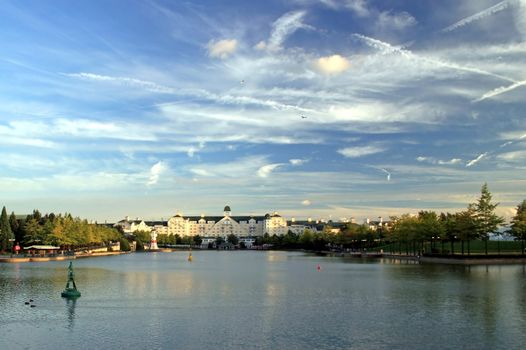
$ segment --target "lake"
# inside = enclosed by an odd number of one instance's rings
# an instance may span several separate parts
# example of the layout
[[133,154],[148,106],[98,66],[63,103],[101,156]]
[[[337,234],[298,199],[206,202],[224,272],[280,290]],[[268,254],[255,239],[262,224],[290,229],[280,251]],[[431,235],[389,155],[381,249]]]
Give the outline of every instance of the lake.
[[[193,251],[193,262],[187,262],[188,252],[158,253],[139,253],[116,256],[73,260],[77,285],[83,296],[75,301],[62,299],[59,295],[66,285],[68,261],[37,263],[0,264],[0,349],[116,349],[121,348],[144,349],[456,349],[523,349],[526,341],[526,269],[524,265],[481,266],[427,265],[406,261],[382,259],[373,260],[324,257],[297,252],[251,251]],[[35,308],[24,303],[32,298]]]

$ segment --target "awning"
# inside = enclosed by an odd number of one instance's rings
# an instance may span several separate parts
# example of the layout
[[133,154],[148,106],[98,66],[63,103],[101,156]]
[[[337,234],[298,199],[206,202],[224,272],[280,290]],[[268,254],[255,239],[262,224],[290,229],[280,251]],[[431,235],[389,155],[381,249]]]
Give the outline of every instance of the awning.
[[25,247],[23,248],[26,250],[31,250],[29,249],[40,250],[59,250],[60,248],[61,247],[57,247],[49,245],[31,245],[33,246]]

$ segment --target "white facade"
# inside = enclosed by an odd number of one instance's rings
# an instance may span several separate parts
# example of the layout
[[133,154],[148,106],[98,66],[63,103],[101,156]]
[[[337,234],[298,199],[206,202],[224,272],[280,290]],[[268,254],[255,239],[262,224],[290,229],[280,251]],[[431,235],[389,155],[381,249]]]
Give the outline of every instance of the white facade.
[[129,217],[124,218],[126,219],[120,221],[113,226],[116,227],[121,227],[124,233],[131,233],[139,231],[150,232],[153,228],[149,226],[142,220],[137,219],[133,220],[130,220]]
[[262,236],[267,233],[270,235],[285,235],[288,231],[287,221],[276,212],[272,215],[258,216],[231,216],[230,206],[225,206],[223,217],[207,217],[203,215],[195,217],[185,217],[179,213],[164,222],[151,223],[147,231],[154,230],[157,234],[178,235],[182,237],[198,235],[202,237],[225,237],[231,234],[241,237],[249,237]]

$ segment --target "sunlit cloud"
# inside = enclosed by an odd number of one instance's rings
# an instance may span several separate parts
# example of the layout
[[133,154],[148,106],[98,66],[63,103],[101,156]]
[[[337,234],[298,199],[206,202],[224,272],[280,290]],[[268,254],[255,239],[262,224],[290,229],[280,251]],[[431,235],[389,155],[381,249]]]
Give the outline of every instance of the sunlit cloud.
[[316,61],[317,68],[322,72],[326,74],[336,74],[341,73],[347,70],[350,66],[349,61],[345,58],[337,54],[334,55],[320,58]]
[[165,169],[166,168],[162,161],[159,161],[150,168],[150,174],[149,179],[147,183],[147,186],[152,186],[158,183],[161,174]]
[[278,163],[274,163],[276,164],[268,164],[263,166],[258,169],[257,174],[258,176],[262,178],[266,178],[274,171],[278,168],[284,164]]
[[261,51],[265,50],[267,47],[267,45],[265,41],[261,41],[253,47],[256,48],[254,49]]
[[221,39],[223,40],[213,41],[209,42],[208,47],[209,57],[215,58],[226,59],[236,51],[239,42],[235,39]]

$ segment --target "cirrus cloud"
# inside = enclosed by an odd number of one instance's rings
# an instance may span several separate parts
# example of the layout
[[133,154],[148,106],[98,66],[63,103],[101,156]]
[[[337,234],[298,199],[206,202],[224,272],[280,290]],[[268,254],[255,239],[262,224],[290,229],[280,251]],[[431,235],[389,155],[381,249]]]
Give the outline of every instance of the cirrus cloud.
[[340,148],[337,152],[348,158],[356,158],[361,157],[367,155],[378,153],[385,151],[385,149],[381,147],[375,146],[362,146],[358,147],[349,147],[341,149]]

